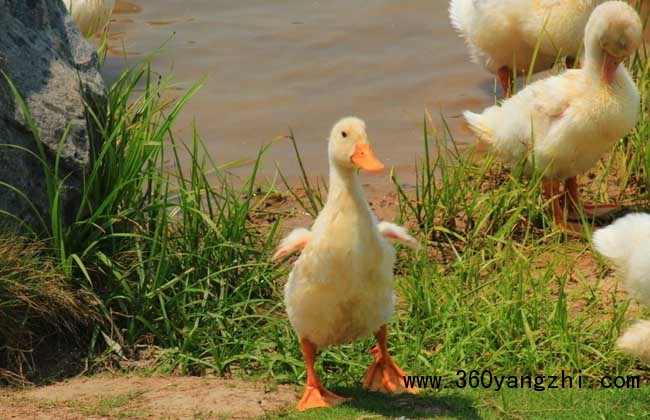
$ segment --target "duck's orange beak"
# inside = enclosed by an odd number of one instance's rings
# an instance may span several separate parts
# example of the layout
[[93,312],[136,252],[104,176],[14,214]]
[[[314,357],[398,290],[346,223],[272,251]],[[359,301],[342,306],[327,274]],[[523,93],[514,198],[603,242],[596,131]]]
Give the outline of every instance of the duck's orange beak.
[[369,144],[365,143],[366,144],[356,144],[354,152],[351,158],[352,162],[357,166],[362,169],[371,172],[379,172],[383,170],[384,166],[376,157]]
[[603,61],[601,69],[601,80],[608,84],[612,82],[619,65],[623,59],[623,57],[616,57],[611,55],[606,52],[603,52]]

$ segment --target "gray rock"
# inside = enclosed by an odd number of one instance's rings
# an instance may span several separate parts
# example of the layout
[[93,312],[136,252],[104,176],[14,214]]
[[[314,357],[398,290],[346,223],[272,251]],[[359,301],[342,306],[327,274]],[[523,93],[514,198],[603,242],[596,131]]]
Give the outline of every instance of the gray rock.
[[[100,139],[91,117],[86,114],[84,103],[91,104],[96,110],[106,104],[106,90],[98,69],[98,60],[94,50],[83,37],[68,15],[61,0],[0,0],[0,69],[7,75],[23,97],[34,120],[51,168],[66,129],[70,131],[61,147],[60,173],[65,182],[61,199],[66,224],[72,221],[79,204],[83,177],[90,169],[92,144],[99,144]],[[31,205],[19,194],[3,184],[8,184],[23,192],[31,201],[44,220],[49,223],[49,203],[42,165],[30,154],[8,144],[38,152],[36,141],[4,77],[0,76],[0,171],[0,225],[17,225],[4,211],[27,223],[40,232],[43,227]]]

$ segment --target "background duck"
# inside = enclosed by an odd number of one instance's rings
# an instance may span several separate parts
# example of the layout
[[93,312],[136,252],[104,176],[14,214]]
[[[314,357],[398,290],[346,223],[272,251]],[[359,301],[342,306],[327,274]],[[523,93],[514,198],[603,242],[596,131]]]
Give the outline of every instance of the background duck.
[[533,72],[543,71],[551,68],[558,57],[565,57],[570,68],[576,59],[582,44],[582,37],[586,23],[593,9],[605,0],[450,0],[449,13],[452,25],[466,41],[472,61],[484,67],[499,78],[506,97],[510,96],[513,71],[519,74],[527,73],[531,65],[538,40],[540,40],[539,50],[534,61]]
[[115,5],[115,0],[63,0],[64,3],[74,21],[77,25],[84,36],[88,38],[104,28],[109,21],[113,9]]
[[290,322],[299,337],[307,371],[307,382],[305,392],[298,405],[299,410],[336,405],[348,400],[325,389],[315,373],[314,364],[318,348],[350,342],[374,334],[379,344],[372,351],[375,359],[365,376],[363,386],[368,389],[390,392],[418,392],[414,389],[404,389],[403,373],[390,357],[387,347],[387,325],[393,313],[395,301],[393,289],[393,268],[396,253],[386,238],[400,240],[412,246],[416,241],[402,228],[387,222],[378,223],[368,205],[360,184],[357,168],[373,172],[382,171],[383,165],[375,156],[368,141],[364,121],[351,117],[341,120],[333,127],[329,141],[330,180],[328,198],[311,229],[296,229],[283,242],[273,258],[278,258],[300,249],[302,253],[294,265],[285,288],[285,304]]
[[[637,213],[628,215],[619,219],[609,226],[595,232],[593,238],[594,245],[597,251],[612,261],[619,271],[626,289],[631,295],[647,306],[650,306],[650,214]],[[617,342],[618,347],[630,354],[650,362],[650,321],[640,320],[623,334]]]
[[[544,173],[544,191],[557,224],[571,231],[578,231],[578,227],[565,222],[562,209],[562,202],[568,207],[571,217],[575,219],[582,209],[587,216],[597,216],[600,212],[614,210],[615,206],[585,206],[580,210],[576,176],[592,167],[617,141],[634,127],[638,119],[640,100],[637,89],[630,75],[621,62],[636,51],[642,39],[642,25],[636,11],[624,2],[610,1],[598,6],[591,15],[585,30],[585,58],[583,67],[532,83],[516,95],[504,101],[501,106],[493,106],[478,114],[466,111],[464,116],[469,126],[481,141],[488,143],[503,161],[513,164],[525,157],[528,170],[536,169]],[[560,194],[560,181],[565,181],[565,192]]]

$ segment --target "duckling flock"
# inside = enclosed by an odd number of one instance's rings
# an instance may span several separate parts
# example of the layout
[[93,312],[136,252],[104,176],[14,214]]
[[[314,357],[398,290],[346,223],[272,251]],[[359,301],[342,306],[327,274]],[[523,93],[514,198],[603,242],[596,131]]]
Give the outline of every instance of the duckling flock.
[[[482,113],[464,112],[465,121],[479,141],[489,145],[503,162],[512,164],[523,161],[529,173],[539,173],[544,178],[543,191],[556,224],[569,234],[577,236],[587,228],[575,223],[582,217],[594,217],[615,210],[616,206],[581,203],[575,177],[588,170],[622,137],[632,130],[639,118],[640,95],[628,71],[621,63],[638,49],[642,41],[642,25],[636,10],[623,1],[577,0],[451,0],[449,10],[452,25],[466,41],[472,60],[498,76],[506,97],[501,104],[487,108]],[[382,171],[383,165],[372,152],[364,121],[348,116],[335,124],[329,138],[329,193],[326,203],[310,229],[295,229],[282,242],[273,258],[277,259],[301,250],[285,287],[285,304],[290,323],[298,335],[307,370],[306,388],[298,406],[299,410],[338,405],[349,399],[326,390],[317,376],[314,366],[318,348],[354,341],[373,334],[378,344],[372,351],[374,359],[363,380],[363,388],[389,393],[418,392],[416,388],[405,388],[402,371],[391,358],[387,344],[387,325],[394,311],[393,271],[395,252],[389,240],[399,241],[414,247],[419,246],[403,227],[378,221],[368,205],[359,180],[358,169],[373,172]],[[626,288],[643,302],[650,305],[650,214],[631,214],[594,233],[595,247],[621,270]],[[639,321],[618,340],[619,347],[636,356],[650,360],[650,321]],[[536,81],[512,96],[516,76],[551,69],[559,58],[569,69],[560,74]],[[572,68],[579,60],[580,68]]]

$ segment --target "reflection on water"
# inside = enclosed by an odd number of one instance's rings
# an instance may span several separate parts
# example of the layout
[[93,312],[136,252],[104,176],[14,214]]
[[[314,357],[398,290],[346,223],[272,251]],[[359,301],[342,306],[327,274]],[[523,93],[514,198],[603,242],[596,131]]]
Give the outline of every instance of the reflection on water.
[[[155,69],[163,74],[173,70],[181,87],[189,87],[194,81],[206,77],[205,85],[187,107],[176,126],[180,139],[189,140],[194,116],[209,151],[218,163],[255,156],[262,143],[292,130],[298,140],[307,169],[312,173],[326,173],[326,139],[335,120],[347,115],[355,115],[365,119],[378,156],[388,165],[409,164],[422,149],[422,129],[425,109],[429,109],[436,118],[442,111],[454,127],[458,127],[460,111],[467,108],[478,109],[492,102],[492,78],[476,66],[469,63],[465,48],[448,23],[445,0],[376,0],[371,2],[359,0],[292,0],[278,1],[256,0],[118,0],[111,28],[111,47],[105,70],[108,80],[114,80],[127,62],[133,63],[167,41],[166,50],[154,59]],[[290,144],[281,142],[273,146],[266,168],[271,172],[275,160],[288,175],[297,173]]]
[[129,1],[123,0],[118,0],[114,8],[113,13],[113,17],[117,22],[121,17],[120,15],[139,13],[142,11],[142,7],[135,3]]

